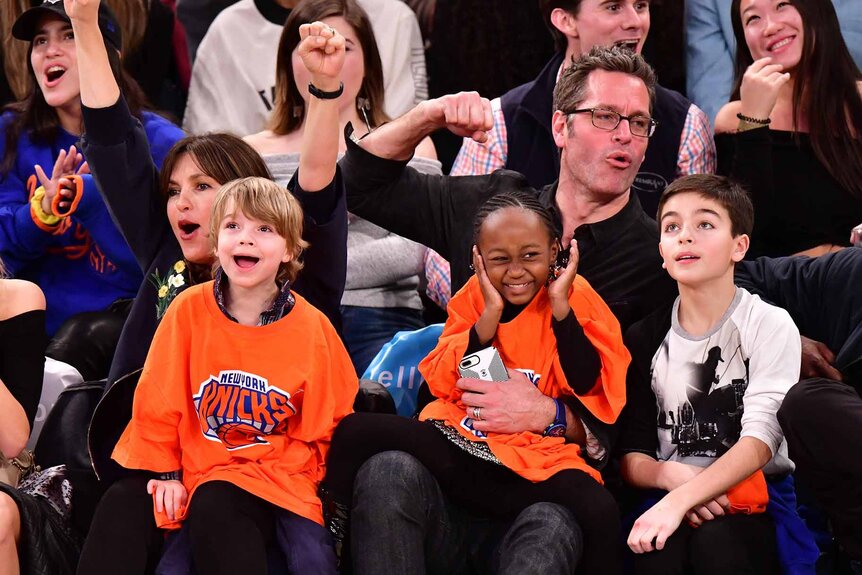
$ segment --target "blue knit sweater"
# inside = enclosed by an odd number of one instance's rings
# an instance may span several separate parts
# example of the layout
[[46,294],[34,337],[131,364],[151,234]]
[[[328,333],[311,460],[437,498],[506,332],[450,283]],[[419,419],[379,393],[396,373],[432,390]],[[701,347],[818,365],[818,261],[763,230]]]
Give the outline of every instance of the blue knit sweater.
[[[117,298],[133,298],[143,278],[139,267],[123,236],[114,224],[92,178],[84,175],[84,191],[77,209],[70,218],[71,224],[63,234],[55,235],[44,231],[35,224],[31,216],[26,184],[37,163],[49,174],[60,151],[78,143],[78,137],[61,129],[53,142],[34,142],[26,131],[18,138],[16,164],[0,181],[0,254],[10,275],[32,281],[41,287],[47,299],[46,329],[50,336],[70,316],[80,312],[104,309]],[[160,116],[145,112],[143,116],[145,128],[156,165],[160,165],[171,146],[184,135],[180,129]],[[0,130],[5,131],[14,119],[12,111],[0,115]],[[5,152],[5,140],[0,137],[0,158]]]

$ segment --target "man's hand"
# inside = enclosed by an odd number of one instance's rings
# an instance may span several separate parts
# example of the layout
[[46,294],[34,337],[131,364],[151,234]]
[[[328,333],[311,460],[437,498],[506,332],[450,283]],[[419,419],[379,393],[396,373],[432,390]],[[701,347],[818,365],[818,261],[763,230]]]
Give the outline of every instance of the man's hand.
[[473,418],[473,407],[481,407],[481,420],[474,419],[473,425],[476,430],[495,433],[517,433],[529,431],[541,434],[554,419],[556,412],[556,406],[553,399],[545,395],[521,372],[512,370],[508,382],[491,382],[467,378],[459,379],[456,386],[464,392],[460,400],[467,406],[466,415]]
[[862,247],[862,224],[860,224],[851,229],[850,242],[851,246]]
[[458,136],[471,138],[480,143],[486,142],[488,138],[487,132],[493,128],[494,121],[489,99],[481,97],[477,92],[462,92],[457,94],[444,96],[427,101],[419,105],[424,106],[427,120],[438,128],[446,128]]
[[803,379],[815,377],[822,377],[843,382],[843,376],[834,366],[835,356],[829,348],[821,342],[815,341],[802,336],[801,341],[802,352],[801,375]]
[[98,23],[98,13],[100,0],[64,0],[64,8],[71,21],[83,23]]
[[157,512],[161,513],[165,512],[171,521],[175,521],[177,515],[187,503],[188,493],[185,487],[180,481],[174,480],[154,480],[147,482],[147,493],[153,496]]

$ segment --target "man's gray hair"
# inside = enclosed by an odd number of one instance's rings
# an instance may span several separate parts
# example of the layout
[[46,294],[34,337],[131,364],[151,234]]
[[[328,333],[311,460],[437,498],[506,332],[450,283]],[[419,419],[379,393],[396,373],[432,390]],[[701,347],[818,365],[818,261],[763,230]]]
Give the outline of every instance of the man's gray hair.
[[648,91],[651,111],[655,97],[656,78],[652,67],[639,55],[626,48],[615,46],[608,47],[594,46],[589,52],[576,59],[561,75],[554,91],[554,109],[567,113],[578,108],[585,99],[589,74],[596,70],[603,70],[609,72],[619,72],[633,76],[643,81]]

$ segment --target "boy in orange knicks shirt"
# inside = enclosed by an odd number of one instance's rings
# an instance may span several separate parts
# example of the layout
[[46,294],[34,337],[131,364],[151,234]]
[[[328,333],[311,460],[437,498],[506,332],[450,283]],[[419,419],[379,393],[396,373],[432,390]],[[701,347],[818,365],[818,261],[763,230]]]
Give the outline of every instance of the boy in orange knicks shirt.
[[[325,316],[289,288],[302,266],[298,258],[306,245],[301,237],[303,216],[298,202],[286,190],[263,178],[246,178],[225,184],[214,201],[211,224],[213,245],[221,267],[214,281],[194,286],[181,293],[170,306],[157,331],[135,395],[132,419],[112,455],[124,467],[164,474],[178,471],[179,479],[150,479],[145,487],[155,500],[155,528],[174,529],[188,523],[188,542],[197,573],[266,573],[266,546],[277,540],[291,565],[305,573],[335,573],[335,558],[329,538],[322,524],[322,508],[317,493],[333,428],[351,410],[358,384],[350,359],[336,332]],[[301,188],[315,191],[336,182],[338,99],[323,97],[339,92],[339,76],[344,57],[344,38],[328,26],[316,23],[301,27],[302,41],[297,51],[322,96],[310,99],[309,120],[313,125],[304,144],[298,176]],[[146,572],[146,565],[124,565],[124,572]]]

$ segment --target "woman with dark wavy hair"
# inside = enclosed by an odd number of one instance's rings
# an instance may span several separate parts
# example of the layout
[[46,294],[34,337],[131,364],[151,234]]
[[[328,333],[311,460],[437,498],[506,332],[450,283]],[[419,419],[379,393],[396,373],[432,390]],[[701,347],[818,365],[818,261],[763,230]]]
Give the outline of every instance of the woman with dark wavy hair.
[[[275,105],[269,129],[247,137],[246,141],[262,154],[276,181],[285,185],[298,167],[300,147],[306,127],[309,76],[298,60],[299,26],[320,20],[345,35],[347,50],[343,72],[343,92],[338,97],[341,132],[349,122],[358,138],[390,119],[384,113],[383,69],[374,35],[367,14],[355,0],[304,0],[293,9],[285,25],[280,41],[276,72]],[[342,302],[343,337],[358,374],[362,374],[382,347],[399,331],[409,331],[423,327],[421,299],[417,290],[425,266],[426,248],[387,231],[351,214],[348,227],[347,281]],[[411,165],[422,172],[440,174],[441,170],[432,142],[428,138],[420,144]],[[339,154],[345,153],[345,141],[339,137]]]
[[735,177],[748,187],[755,205],[756,222],[750,256],[802,254],[816,256],[848,245],[849,230],[862,220],[862,78],[843,39],[831,0],[733,0],[731,10],[737,45],[736,80],[731,102],[724,106],[716,118],[716,141],[719,153],[719,172]]

